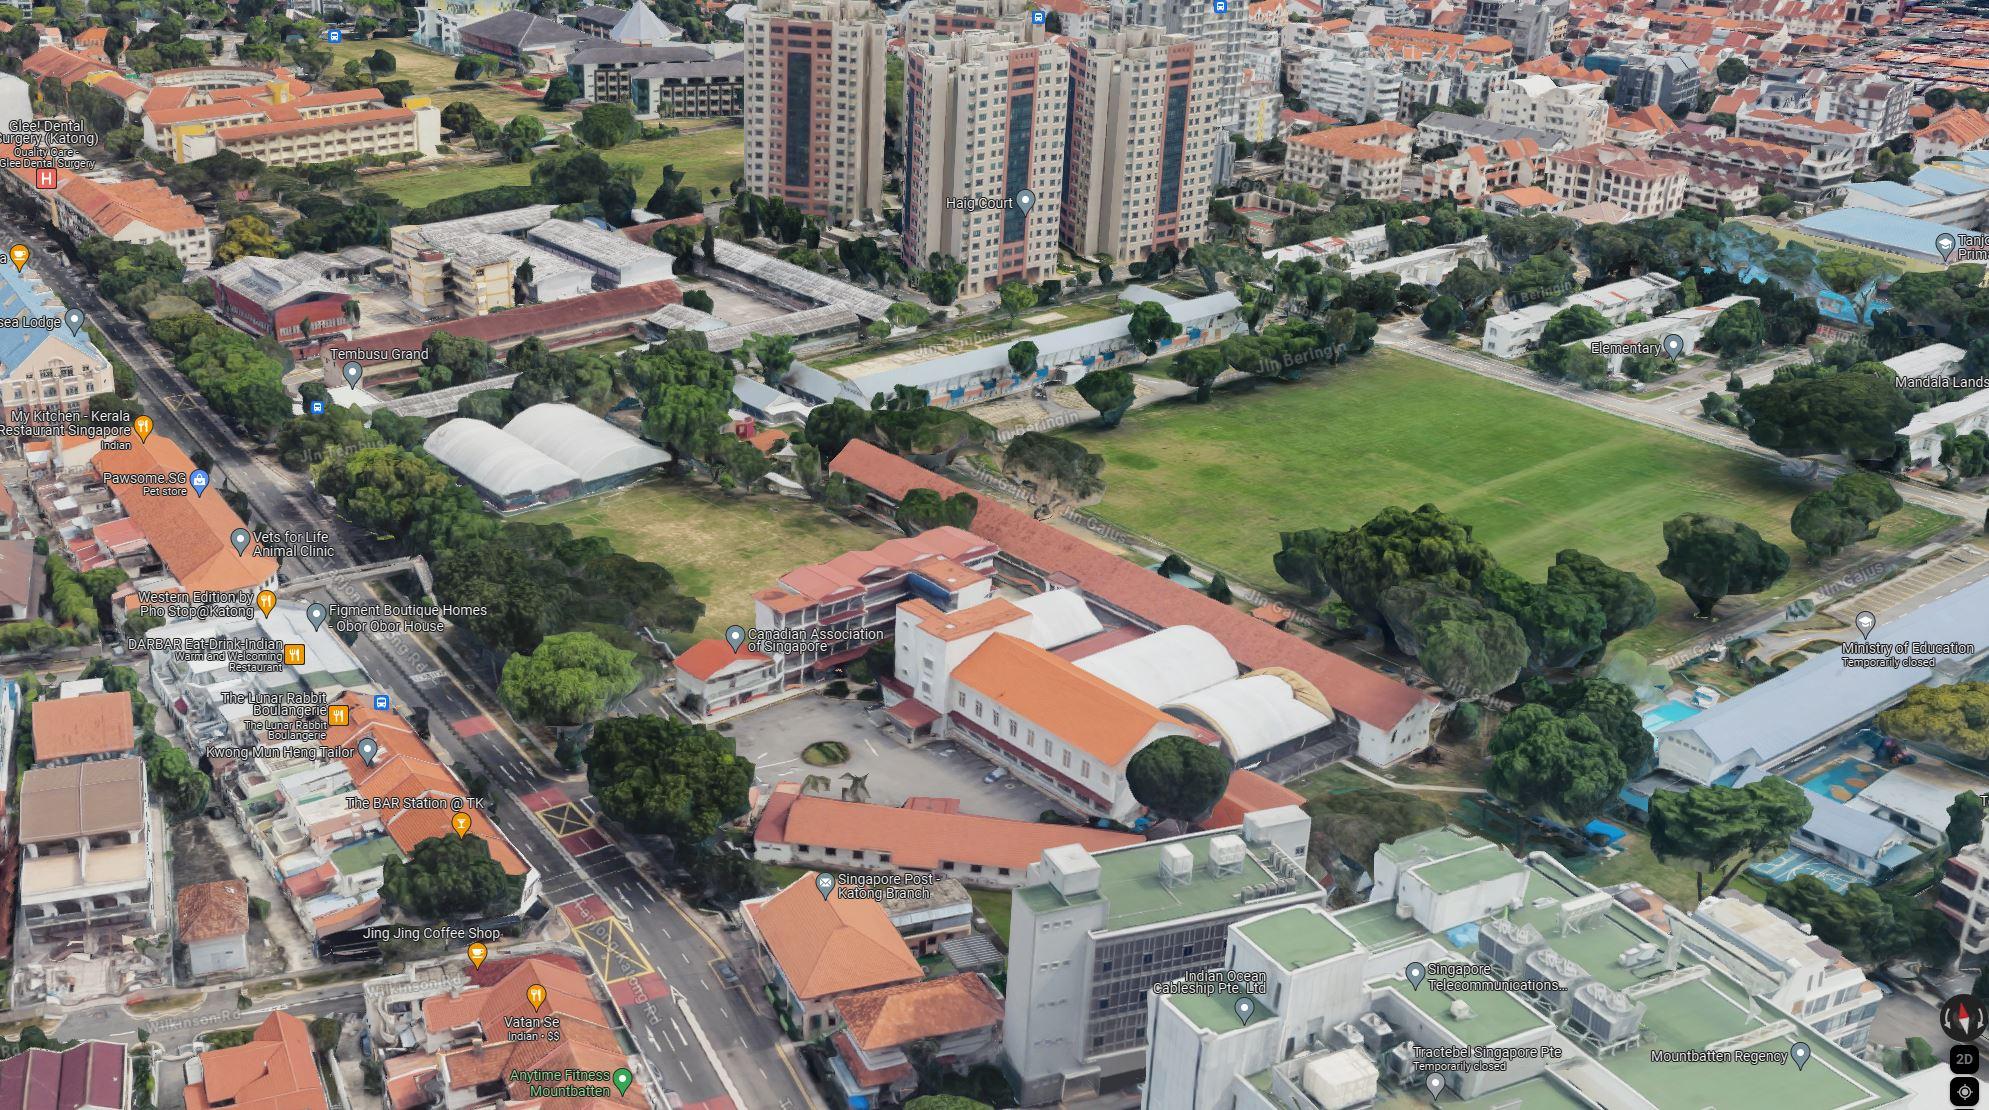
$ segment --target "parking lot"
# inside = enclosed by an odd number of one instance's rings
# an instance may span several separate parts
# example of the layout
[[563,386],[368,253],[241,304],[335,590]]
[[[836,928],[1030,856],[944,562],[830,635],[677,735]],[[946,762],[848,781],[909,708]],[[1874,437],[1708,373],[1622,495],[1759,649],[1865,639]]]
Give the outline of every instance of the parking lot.
[[[883,714],[874,702],[842,702],[806,694],[732,719],[722,729],[734,738],[737,752],[755,761],[758,783],[765,788],[781,781],[801,782],[812,773],[831,779],[830,797],[841,796],[847,773],[865,777],[869,802],[896,806],[913,796],[958,797],[965,813],[1034,821],[1045,808],[1053,808],[1047,798],[1009,778],[991,785],[981,781],[994,766],[960,745],[939,741],[917,750],[908,748],[872,723],[870,713]],[[849,745],[850,761],[832,768],[814,768],[800,758],[805,746],[821,740],[837,740]]]

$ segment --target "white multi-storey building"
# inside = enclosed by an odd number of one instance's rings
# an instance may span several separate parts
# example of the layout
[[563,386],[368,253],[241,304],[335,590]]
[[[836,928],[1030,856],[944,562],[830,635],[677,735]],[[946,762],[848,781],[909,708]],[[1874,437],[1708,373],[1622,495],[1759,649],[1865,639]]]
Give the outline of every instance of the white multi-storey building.
[[1363,122],[1371,115],[1383,120],[1394,120],[1402,113],[1404,100],[1404,77],[1400,66],[1384,57],[1370,54],[1323,50],[1314,53],[1300,64],[1299,89],[1307,108],[1355,123]]
[[1609,108],[1601,85],[1583,83],[1559,85],[1550,77],[1534,74],[1512,81],[1494,92],[1487,104],[1485,117],[1495,122],[1539,130],[1554,136],[1568,146],[1585,146],[1599,141],[1608,122]]
[[1687,917],[1671,912],[1671,928],[1686,930],[1687,944],[1708,949],[1698,953],[1722,965],[1771,1004],[1797,1017],[1847,1051],[1859,1052],[1866,1046],[1881,994],[1858,966],[1833,947],[1817,939],[1808,925],[1800,925],[1777,911],[1736,895],[1708,898]]

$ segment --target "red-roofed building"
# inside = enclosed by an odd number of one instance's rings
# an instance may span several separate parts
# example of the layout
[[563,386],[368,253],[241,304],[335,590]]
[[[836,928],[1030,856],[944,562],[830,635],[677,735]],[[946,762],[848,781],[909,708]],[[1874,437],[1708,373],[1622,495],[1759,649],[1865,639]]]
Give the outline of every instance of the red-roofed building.
[[197,1054],[186,1060],[184,1096],[187,1110],[326,1110],[327,1103],[315,1059],[310,1032],[301,1020],[280,1009],[270,1014],[257,1028],[251,1040],[240,1045]]
[[1852,122],[1840,119],[1819,119],[1807,116],[1777,112],[1764,108],[1751,108],[1738,115],[1736,125],[1739,137],[1781,143],[1806,149],[1827,149],[1847,152],[1852,155],[1855,165],[1862,165],[1870,159],[1872,151],[1880,142],[1876,135]]
[[1205,829],[1225,829],[1240,826],[1249,813],[1289,806],[1305,806],[1305,797],[1297,792],[1248,770],[1233,771],[1224,795],[1209,816],[1198,824]]
[[45,766],[130,754],[134,746],[133,701],[129,692],[107,691],[62,698],[36,700],[31,708],[35,764]]
[[140,113],[147,147],[182,163],[205,158],[225,149],[274,166],[319,163],[364,156],[433,155],[441,139],[440,112],[427,97],[409,97],[399,107],[387,105],[378,89],[313,92],[303,83],[282,75],[261,86],[196,91],[189,97],[145,101]]
[[882,904],[865,888],[849,887],[834,891],[826,899],[817,888],[817,873],[810,871],[777,894],[741,904],[747,927],[755,942],[756,953],[773,989],[785,1003],[786,1016],[806,1039],[840,1026],[834,1004],[842,997],[885,986],[918,982],[924,972]]
[[[596,992],[592,978],[566,957],[536,955],[508,962],[495,982],[479,977],[484,985],[420,999],[423,1050],[432,1059],[445,1106],[503,1106],[526,1110],[545,1110],[555,1104],[571,1110],[646,1110],[651,1104],[641,1083],[600,1097],[546,1099],[533,1096],[523,1073],[575,1070],[608,1074],[630,1062],[611,1015]],[[534,984],[546,990],[540,1005],[533,1005],[527,993]],[[559,1035],[519,1038],[518,1033],[556,1029]]]
[[676,703],[691,713],[708,716],[782,690],[781,672],[774,658],[741,645],[737,650],[727,640],[714,638],[700,641],[676,656],[673,683]]
[[935,1063],[957,1072],[990,1060],[998,1053],[1004,1009],[1001,998],[983,976],[973,973],[958,973],[931,980],[885,987],[839,998],[833,1005],[842,1029],[833,1036],[831,1071],[848,1105],[875,1104],[878,1097],[888,1090],[897,1098],[907,1098],[916,1090],[918,1078],[910,1053],[915,1043],[929,1042]]
[[483,315],[390,332],[330,346],[324,349],[323,372],[326,387],[345,387],[342,369],[347,361],[356,361],[364,368],[366,385],[396,384],[414,379],[420,358],[395,358],[394,352],[419,352],[430,335],[442,330],[458,338],[480,340],[501,353],[533,336],[554,350],[632,335],[644,319],[666,305],[682,303],[681,291],[674,281],[661,280]]
[[125,1110],[132,1105],[130,1064],[125,1046],[116,1042],[84,1041],[62,1051],[34,1047],[0,1062],[0,1110]]
[[1325,129],[1296,137],[1287,142],[1287,178],[1323,190],[1332,190],[1367,199],[1394,199],[1403,195],[1416,129],[1400,122],[1386,121]]
[[244,523],[217,493],[196,496],[183,478],[196,467],[176,443],[159,433],[142,440],[128,433],[100,443],[89,461],[127,516],[144,534],[149,551],[135,564],[119,560],[134,577],[164,574],[179,591],[250,592],[275,586],[278,564],[252,546],[237,554],[229,537]]
[[1005,890],[1020,884],[1027,869],[1047,849],[1071,842],[1096,851],[1142,842],[1141,836],[1082,827],[1003,819],[958,812],[956,799],[952,809],[934,808],[932,798],[917,806],[892,807],[804,794],[796,782],[777,783],[754,829],[756,858],[778,865],[879,871],[902,870],[926,871],[948,876],[970,886]]
[[[1258,620],[990,498],[980,498],[971,533],[997,546],[1004,576],[1042,587],[1053,585],[1075,587],[1089,601],[1153,630],[1187,626],[1208,632],[1241,667],[1251,670],[1278,669],[1315,688],[1330,706],[1337,728],[1369,764],[1387,765],[1425,747],[1438,699]],[[878,507],[890,508],[912,488],[930,488],[947,497],[963,489],[957,483],[859,440],[840,452],[830,468],[867,488]]]
[[189,270],[206,269],[212,261],[212,237],[204,220],[186,201],[157,182],[146,179],[118,182],[104,182],[58,170],[59,185],[53,191],[35,189],[33,168],[20,167],[11,170],[19,192],[48,197],[53,222],[78,242],[97,234],[118,242],[144,245],[161,241],[170,246]]
[[1914,134],[1914,160],[1923,164],[1937,158],[1954,158],[1963,153],[1989,146],[1989,117],[1978,110],[1957,106],[1935,115],[1926,126]]
[[1603,203],[1619,205],[1634,218],[1659,218],[1675,214],[1684,203],[1688,169],[1683,163],[1646,158],[1636,151],[1604,144],[1595,144],[1554,153],[1546,158],[1545,189],[1575,206]]

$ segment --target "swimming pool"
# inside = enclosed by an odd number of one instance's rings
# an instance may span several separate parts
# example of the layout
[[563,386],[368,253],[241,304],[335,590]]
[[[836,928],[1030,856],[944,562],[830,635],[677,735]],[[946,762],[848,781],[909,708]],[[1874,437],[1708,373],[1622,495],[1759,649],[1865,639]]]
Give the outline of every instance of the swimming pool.
[[1642,722],[1646,730],[1654,734],[1664,726],[1684,720],[1696,715],[1703,710],[1687,703],[1675,700],[1667,700],[1658,706],[1646,711],[1642,715]]

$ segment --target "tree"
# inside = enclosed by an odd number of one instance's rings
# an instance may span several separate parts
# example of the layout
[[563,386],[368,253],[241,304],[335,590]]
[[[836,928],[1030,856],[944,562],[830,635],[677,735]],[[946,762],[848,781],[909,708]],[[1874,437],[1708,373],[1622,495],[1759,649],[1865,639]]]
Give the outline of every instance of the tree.
[[1643,724],[1638,694],[1628,686],[1606,678],[1576,678],[1562,683],[1551,683],[1538,675],[1524,680],[1523,693],[1526,703],[1544,705],[1563,717],[1581,716],[1594,725],[1616,753],[1628,773],[1634,777],[1642,773],[1654,756],[1653,738]]
[[186,820],[205,808],[210,789],[210,778],[200,771],[182,748],[160,741],[157,750],[146,757],[147,775],[152,791],[163,801],[169,815],[175,820]]
[[1304,804],[1312,822],[1308,857],[1330,868],[1335,857],[1342,857],[1363,871],[1371,871],[1377,847],[1417,833],[1443,827],[1450,818],[1444,807],[1412,792],[1375,787],[1328,793]]
[[1748,78],[1750,71],[1746,61],[1737,57],[1728,57],[1720,62],[1715,73],[1720,83],[1729,86],[1739,85]]
[[1691,513],[1668,520],[1663,529],[1668,555],[1658,567],[1661,575],[1679,584],[1697,607],[1699,617],[1709,617],[1720,599],[1731,594],[1751,594],[1767,588],[1787,573],[1789,554],[1746,525],[1715,515]]
[[1002,309],[1010,315],[1012,322],[1016,319],[1021,311],[1025,311],[1035,306],[1038,299],[1035,290],[1025,282],[1011,281],[1002,284],[997,291]]
[[602,710],[609,702],[633,691],[639,682],[632,652],[621,651],[589,631],[547,636],[530,655],[512,655],[504,664],[499,693],[504,703],[523,719],[562,726],[582,725]]
[[971,493],[961,492],[946,498],[931,488],[917,487],[907,491],[895,509],[894,520],[909,535],[916,535],[932,528],[948,526],[964,529],[970,528],[978,509],[978,501]]
[[1284,533],[1272,563],[1283,580],[1306,590],[1313,598],[1323,598],[1330,589],[1367,622],[1381,619],[1381,595],[1392,586],[1418,578],[1432,579],[1460,590],[1468,589],[1492,560],[1490,553],[1472,538],[1470,527],[1453,522],[1432,504],[1410,511],[1395,506],[1385,509],[1363,524],[1343,531],[1324,529]]
[[1965,681],[1943,686],[1918,685],[1912,688],[1900,703],[1880,713],[1875,721],[1882,732],[1901,741],[1938,744],[1972,756],[1989,755],[1989,682]]
[[636,138],[640,133],[640,127],[629,104],[615,102],[602,102],[589,105],[582,113],[573,130],[575,136],[590,146],[600,149],[608,149]]
[[744,352],[760,365],[763,379],[771,386],[778,386],[790,370],[794,359],[794,337],[784,335],[756,334],[750,336],[744,347]]
[[957,296],[959,287],[966,274],[965,266],[949,255],[934,253],[929,257],[927,267],[914,282],[916,288],[925,293],[936,305],[952,305]]
[[279,257],[282,251],[281,244],[266,221],[256,215],[241,215],[227,222],[223,227],[215,248],[215,257],[218,262],[227,263],[248,255]]
[[1635,574],[1608,566],[1599,559],[1573,549],[1558,552],[1545,577],[1548,588],[1584,595],[1595,603],[1603,617],[1602,639],[1606,642],[1650,624],[1656,617],[1657,605],[1654,591]]
[[1575,269],[1572,259],[1563,251],[1555,250],[1527,258],[1510,271],[1505,284],[1505,289],[1508,302],[1516,306],[1523,306],[1560,297],[1573,288]]
[[1448,294],[1441,294],[1430,301],[1425,307],[1421,317],[1422,323],[1432,336],[1446,340],[1455,336],[1467,319],[1466,313],[1457,298]]
[[1399,647],[1417,657],[1431,677],[1457,698],[1480,697],[1514,682],[1528,660],[1528,645],[1523,631],[1513,617],[1434,579],[1416,579],[1391,588],[1382,595],[1381,610]]
[[532,156],[532,150],[545,136],[544,126],[536,115],[529,113],[522,113],[507,123],[501,131],[500,140],[506,159],[511,162],[524,162]]
[[1135,753],[1127,763],[1126,778],[1134,797],[1158,818],[1194,822],[1206,817],[1225,793],[1233,769],[1229,760],[1216,745],[1204,744],[1185,736],[1173,735],[1161,737]]
[[393,53],[382,48],[373,51],[366,60],[366,66],[375,76],[394,73],[397,68],[397,60]]
[[486,839],[474,832],[460,836],[448,835],[432,837],[417,844],[405,859],[389,859],[385,864],[380,892],[384,901],[412,919],[431,921],[464,920],[515,912],[522,894],[523,877],[509,875],[490,853]]
[[1628,773],[1614,749],[1593,723],[1583,717],[1562,718],[1544,705],[1524,705],[1507,716],[1487,745],[1491,760],[1485,776],[1486,786],[1494,795],[1525,811],[1546,811],[1577,825],[1600,813],[1628,781]]
[[729,738],[677,719],[643,716],[610,718],[597,724],[586,749],[588,783],[606,815],[636,833],[663,835],[682,846],[711,839],[722,825],[747,813],[754,771],[752,762],[735,754]]
[[1234,595],[1225,575],[1220,572],[1216,572],[1204,591],[1205,595],[1214,600],[1227,604],[1233,603]]
[[613,227],[625,227],[634,222],[633,209],[636,199],[635,191],[627,181],[617,178],[603,182],[597,195],[597,201],[601,208],[603,219]]
[[1173,338],[1181,333],[1181,326],[1172,319],[1164,304],[1156,301],[1144,301],[1134,306],[1128,321],[1128,337],[1141,352],[1149,356],[1154,354],[1160,341]]
[[1953,945],[1939,912],[1915,902],[1911,896],[1897,891],[1881,891],[1855,882],[1840,895],[1814,876],[1801,875],[1770,888],[1766,904],[1811,927],[1816,938],[1840,950],[1849,959],[1869,966],[1914,953],[1932,956],[1953,952]]
[[1539,342],[1542,347],[1558,346],[1604,334],[1612,328],[1610,321],[1597,310],[1585,305],[1575,305],[1561,310],[1548,320]]
[[1768,340],[1768,322],[1756,302],[1743,301],[1727,309],[1705,333],[1704,341],[1725,359],[1732,360],[1741,359],[1757,350]]
[[576,82],[569,76],[562,74],[551,79],[542,94],[540,106],[550,111],[562,110],[568,103],[580,97],[580,90]]
[[1093,501],[1104,491],[1104,484],[1100,476],[1105,460],[1075,441],[1031,430],[1008,442],[1001,459],[1002,472],[1022,485],[1028,493],[1029,503],[1036,508],[1039,516],[1049,516],[1065,505]]
[[1946,830],[1946,838],[1949,856],[1957,854],[1964,848],[1982,841],[1984,818],[1984,806],[1980,795],[1971,791],[1965,791],[1956,795],[1948,808],[1949,820]]
[[835,458],[851,440],[862,438],[868,434],[872,426],[872,413],[846,398],[838,398],[826,405],[818,406],[810,410],[805,422],[801,438],[816,447],[825,462],[833,462]]
[[1039,353],[1039,348],[1034,342],[1026,339],[1010,344],[1006,354],[1006,361],[1012,371],[1018,376],[1030,374],[1036,370]]
[[1194,389],[1193,398],[1198,404],[1209,401],[1217,381],[1227,368],[1218,348],[1200,347],[1182,353],[1174,358],[1171,367],[1171,376],[1176,380]]
[[1748,863],[1786,850],[1789,837],[1810,819],[1812,808],[1805,790],[1786,779],[1771,775],[1742,787],[1698,786],[1681,791],[1659,790],[1650,801],[1651,848],[1662,861],[1681,857],[1697,864],[1699,896],[1706,897],[1705,876],[1726,869],[1710,893],[1717,897]]
[[1114,368],[1087,372],[1076,384],[1077,391],[1084,401],[1099,412],[1098,425],[1102,430],[1116,427],[1135,399],[1135,387],[1130,373],[1126,369]]

